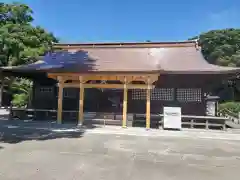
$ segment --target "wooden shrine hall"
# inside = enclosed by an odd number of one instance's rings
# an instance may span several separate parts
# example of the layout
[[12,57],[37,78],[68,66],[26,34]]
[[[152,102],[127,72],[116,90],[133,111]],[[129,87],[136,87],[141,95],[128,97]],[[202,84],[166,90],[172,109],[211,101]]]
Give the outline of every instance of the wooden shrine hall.
[[[122,126],[126,128],[128,119],[128,113],[146,113],[146,128],[150,128],[151,114],[157,114],[162,113],[163,106],[181,106],[183,114],[198,115],[205,115],[205,103],[204,99],[206,95],[211,89],[211,85],[215,83],[220,83],[223,79],[234,75],[240,71],[236,68],[224,67],[210,64],[205,60],[196,41],[187,41],[183,42],[154,42],[132,43],[113,43],[57,44],[53,45],[55,50],[45,55],[42,60],[32,64],[14,67],[2,68],[2,73],[13,76],[27,77],[34,80],[33,108],[50,109],[57,109],[57,119],[58,123],[62,123],[64,109],[75,109],[78,113],[78,124],[84,124],[84,111],[112,111],[111,107],[106,105],[110,97],[103,98],[113,93],[115,97],[120,101],[120,105],[115,109],[122,114]],[[85,94],[89,92],[87,101]],[[89,91],[94,88],[97,91]],[[71,90],[67,94],[67,89]],[[106,93],[100,90],[106,90]]]

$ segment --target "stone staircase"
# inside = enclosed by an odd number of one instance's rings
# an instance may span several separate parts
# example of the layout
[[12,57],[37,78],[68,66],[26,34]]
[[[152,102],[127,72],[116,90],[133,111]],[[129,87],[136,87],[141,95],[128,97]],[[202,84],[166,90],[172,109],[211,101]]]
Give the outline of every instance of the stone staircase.
[[227,109],[222,109],[224,110],[219,111],[219,115],[225,117],[229,119],[230,120],[226,121],[226,125],[230,128],[236,129],[240,129],[240,121],[239,117],[237,117],[238,115],[234,113]]

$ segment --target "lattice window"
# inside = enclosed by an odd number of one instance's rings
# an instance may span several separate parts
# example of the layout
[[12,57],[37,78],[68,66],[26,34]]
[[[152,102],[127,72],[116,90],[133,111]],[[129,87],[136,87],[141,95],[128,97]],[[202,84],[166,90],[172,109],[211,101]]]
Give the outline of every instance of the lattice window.
[[132,99],[135,100],[146,100],[146,90],[140,89],[133,89],[132,92]]
[[[173,101],[174,99],[174,89],[172,88],[161,88],[159,89],[152,89],[151,92],[150,96],[151,100],[156,100],[169,101]],[[146,90],[144,89],[133,89],[132,92],[132,99],[135,100],[146,100]]]
[[37,89],[39,90],[38,91],[41,93],[52,93],[53,91],[53,87],[41,87]]
[[156,100],[169,101],[173,101],[174,99],[174,89],[172,88],[159,88],[161,89],[154,88],[156,89],[152,89],[151,92],[151,100]]
[[45,87],[40,87],[36,88],[35,93],[36,91],[36,96],[41,96],[39,97],[46,96],[52,96],[54,88],[50,86],[43,86]]
[[180,102],[201,102],[202,97],[201,96],[201,89],[199,88],[179,88],[181,89],[177,89],[177,100]]
[[76,98],[77,96],[77,92],[79,91],[76,91],[80,89],[72,88],[64,88],[63,93],[63,97],[66,98]]

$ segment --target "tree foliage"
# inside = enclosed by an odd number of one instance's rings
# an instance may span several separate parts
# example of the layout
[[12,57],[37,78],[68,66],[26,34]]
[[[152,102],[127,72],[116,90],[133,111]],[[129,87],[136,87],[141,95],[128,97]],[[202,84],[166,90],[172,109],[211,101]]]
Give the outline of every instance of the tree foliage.
[[219,105],[219,112],[231,115],[229,113],[230,111],[232,116],[237,117],[238,117],[238,113],[240,112],[240,103],[238,102],[226,102]]
[[20,107],[25,107],[29,101],[31,97],[32,87],[33,84],[31,80],[20,78],[15,78],[11,86],[10,90],[13,94],[13,100],[12,102],[13,106]]
[[[52,44],[58,42],[58,40],[53,34],[48,32],[40,26],[33,26],[32,21],[34,20],[32,15],[33,13],[32,9],[28,6],[24,4],[16,3],[9,4],[5,3],[0,3],[0,66],[7,66],[20,65],[34,62],[38,60],[40,56],[44,55],[46,52],[51,50]],[[20,90],[14,92],[19,93],[12,96],[15,98],[12,100],[19,103],[16,103],[22,106],[26,102],[27,96],[26,90],[29,91],[27,87],[23,92],[23,86],[27,86],[25,80],[19,79],[12,85],[16,88]]]
[[39,56],[43,55],[45,52],[50,50],[53,43],[58,41],[52,34],[47,32],[42,28],[40,26],[36,26],[36,27],[31,24],[33,20],[32,11],[27,5],[15,3],[13,4],[9,4],[1,3],[0,6],[0,65],[2,66],[15,65],[19,65],[28,63],[33,62],[37,60]]
[[191,39],[199,39],[199,43],[202,48],[202,52],[206,59],[209,63],[214,64],[225,66],[227,66],[240,67],[240,29],[236,29],[230,28],[231,29],[214,30],[204,33],[201,34]]
[[[204,33],[203,33],[198,36],[191,38],[191,40],[194,39],[198,39],[200,45],[202,49],[202,52],[205,58],[209,63],[223,66],[240,67],[240,29],[236,29],[230,28],[228,29],[214,30]],[[223,84],[213,90],[215,94],[220,96],[222,100],[231,100],[238,99],[239,97],[240,91],[239,80],[235,80],[234,85],[227,84]]]

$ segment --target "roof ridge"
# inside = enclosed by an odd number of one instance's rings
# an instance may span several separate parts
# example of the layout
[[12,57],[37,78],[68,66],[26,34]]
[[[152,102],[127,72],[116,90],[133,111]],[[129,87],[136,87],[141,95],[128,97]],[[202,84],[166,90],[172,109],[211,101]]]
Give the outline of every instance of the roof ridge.
[[56,43],[54,44],[54,48],[66,49],[79,48],[112,48],[110,47],[117,48],[125,47],[128,48],[138,48],[145,47],[143,48],[158,47],[190,47],[188,46],[195,47],[193,46],[197,47],[196,44],[196,40],[192,40],[190,41],[181,41],[163,42],[121,42],[108,42],[88,43]]

